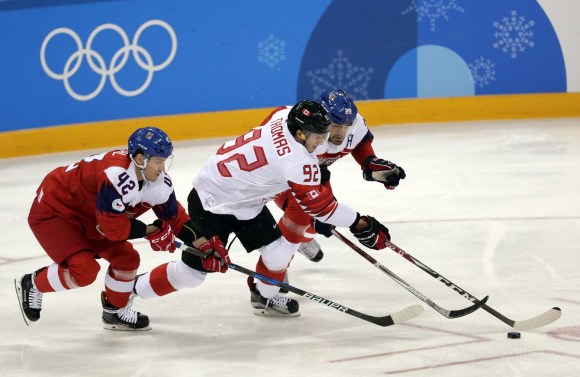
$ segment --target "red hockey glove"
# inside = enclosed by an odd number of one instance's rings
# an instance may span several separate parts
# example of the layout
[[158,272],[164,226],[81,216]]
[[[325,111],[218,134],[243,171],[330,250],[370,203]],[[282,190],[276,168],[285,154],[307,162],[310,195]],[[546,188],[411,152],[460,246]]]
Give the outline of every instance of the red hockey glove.
[[198,249],[206,254],[206,256],[201,258],[202,262],[203,268],[209,272],[219,272],[224,273],[228,270],[228,266],[231,262],[227,250],[218,236],[213,236],[210,240],[202,244]]
[[351,232],[358,240],[361,244],[369,248],[373,249],[378,250],[382,249],[386,247],[385,243],[386,239],[390,241],[390,237],[389,230],[384,225],[379,222],[374,218],[370,216],[361,216],[360,220],[364,221],[368,224],[363,228],[357,231],[354,227],[350,228]]
[[400,179],[406,179],[406,174],[403,168],[389,161],[377,158],[376,156],[368,156],[365,161],[365,169],[363,172],[363,178],[368,181],[376,181],[384,183],[386,189],[392,190],[398,186]]
[[159,219],[154,221],[153,225],[157,226],[159,228],[157,230],[151,233],[146,235],[144,238],[148,240],[151,246],[154,251],[169,251],[170,253],[174,252],[176,248],[175,243],[175,236],[170,225],[166,222]]

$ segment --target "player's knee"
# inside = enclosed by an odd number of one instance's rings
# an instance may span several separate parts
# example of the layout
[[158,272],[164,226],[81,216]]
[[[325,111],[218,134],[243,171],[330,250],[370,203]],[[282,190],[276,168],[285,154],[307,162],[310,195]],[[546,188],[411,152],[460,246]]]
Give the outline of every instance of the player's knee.
[[177,290],[185,288],[193,288],[198,286],[202,284],[206,277],[207,273],[192,268],[187,265],[182,261],[179,261],[170,263],[167,267],[168,279],[171,285]]
[[292,258],[298,247],[298,244],[289,242],[285,237],[281,237],[261,249],[261,258],[266,268],[271,271],[278,271],[285,270],[288,266]]
[[100,270],[100,265],[94,258],[91,253],[80,252],[70,257],[66,261],[66,269],[68,273],[66,277],[72,280],[66,284],[71,287],[84,287],[90,285],[95,281]]
[[138,269],[140,264],[140,255],[133,247],[128,241],[122,247],[122,249],[117,252],[114,257],[109,260],[111,267],[116,270],[130,271]]

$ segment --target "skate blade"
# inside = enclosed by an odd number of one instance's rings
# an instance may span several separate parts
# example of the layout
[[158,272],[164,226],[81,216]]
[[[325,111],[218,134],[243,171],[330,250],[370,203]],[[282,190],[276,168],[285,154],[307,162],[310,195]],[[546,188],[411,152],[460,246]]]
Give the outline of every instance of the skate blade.
[[146,327],[142,328],[133,328],[122,325],[114,324],[108,324],[103,322],[103,329],[114,331],[134,331],[132,332],[139,331],[148,331],[152,329],[150,325]]
[[253,312],[255,315],[273,317],[297,317],[301,315],[300,311],[293,313],[283,313],[273,309],[258,308],[254,308]]

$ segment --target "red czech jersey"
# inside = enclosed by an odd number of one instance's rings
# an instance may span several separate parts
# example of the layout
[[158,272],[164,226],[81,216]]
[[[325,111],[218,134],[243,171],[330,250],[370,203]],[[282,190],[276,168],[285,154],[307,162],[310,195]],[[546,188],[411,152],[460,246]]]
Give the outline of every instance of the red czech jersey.
[[99,240],[105,238],[112,241],[127,240],[131,229],[131,218],[135,218],[152,208],[158,217],[168,222],[177,234],[190,218],[176,198],[170,177],[164,171],[155,182],[142,181],[142,185],[138,182],[135,165],[128,156],[127,150],[117,150],[91,156],[69,166],[56,168],[46,176],[37,191],[36,200],[42,205],[50,207],[53,211],[72,222],[80,223],[84,230],[87,238]]

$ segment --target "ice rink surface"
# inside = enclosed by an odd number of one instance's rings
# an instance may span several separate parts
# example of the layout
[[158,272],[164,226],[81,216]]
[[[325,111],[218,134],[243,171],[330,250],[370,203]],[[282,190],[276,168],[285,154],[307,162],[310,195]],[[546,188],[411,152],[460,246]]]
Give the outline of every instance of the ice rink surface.
[[[26,219],[37,186],[48,171],[105,149],[2,160],[0,179],[0,376],[386,376],[580,376],[580,119],[550,119],[399,126],[373,128],[376,155],[404,166],[408,176],[394,192],[376,183],[364,181],[353,158],[343,158],[331,167],[335,197],[364,214],[371,214],[388,226],[396,244],[476,297],[490,296],[488,306],[515,320],[529,319],[555,306],[562,308],[562,317],[552,325],[522,333],[521,339],[508,339],[509,326],[482,310],[460,319],[445,319],[335,238],[318,238],[326,255],[318,265],[297,254],[290,269],[290,284],[370,315],[381,316],[415,303],[425,307],[423,315],[406,323],[384,328],[344,314],[296,295],[303,316],[287,319],[257,317],[251,310],[245,275],[235,271],[209,276],[201,287],[152,300],[136,299],[134,307],[150,316],[152,331],[137,333],[103,331],[99,293],[103,289],[105,262],[94,285],[73,291],[44,295],[41,320],[28,328],[20,315],[12,279],[51,263],[30,232]],[[467,307],[470,303],[392,251],[368,251],[372,256],[441,306],[452,310]],[[174,163],[170,170],[179,200],[186,202],[191,180],[204,162],[224,140],[176,142]],[[155,253],[143,241],[136,243],[142,257],[141,272],[180,255]],[[230,251],[233,262],[254,270],[258,253],[246,254],[236,240]],[[270,203],[270,208],[277,218],[281,213]]]

